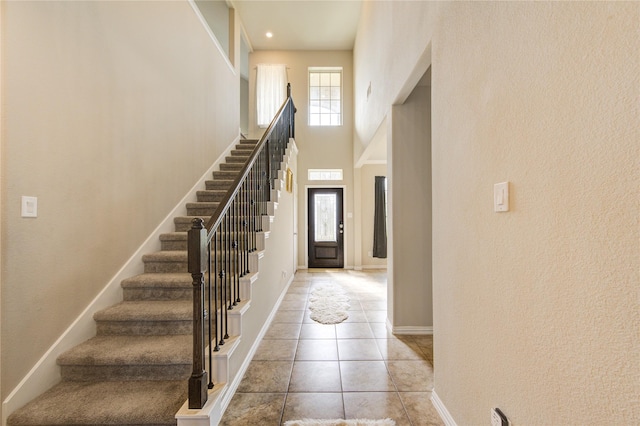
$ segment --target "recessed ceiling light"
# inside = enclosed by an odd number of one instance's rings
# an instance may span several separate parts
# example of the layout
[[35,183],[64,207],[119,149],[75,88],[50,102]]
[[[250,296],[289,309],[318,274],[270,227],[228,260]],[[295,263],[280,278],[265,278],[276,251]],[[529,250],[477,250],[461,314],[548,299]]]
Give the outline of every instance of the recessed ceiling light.
[[273,37],[273,33],[271,32],[267,32],[266,35],[267,38],[271,38]]

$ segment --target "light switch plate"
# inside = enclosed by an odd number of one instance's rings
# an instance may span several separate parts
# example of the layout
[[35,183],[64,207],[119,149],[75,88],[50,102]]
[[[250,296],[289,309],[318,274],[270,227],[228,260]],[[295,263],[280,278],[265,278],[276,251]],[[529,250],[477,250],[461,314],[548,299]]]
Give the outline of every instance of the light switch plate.
[[494,212],[505,212],[509,211],[509,182],[503,182],[494,184]]
[[21,207],[21,216],[27,218],[33,218],[37,217],[37,197],[27,196],[22,196]]

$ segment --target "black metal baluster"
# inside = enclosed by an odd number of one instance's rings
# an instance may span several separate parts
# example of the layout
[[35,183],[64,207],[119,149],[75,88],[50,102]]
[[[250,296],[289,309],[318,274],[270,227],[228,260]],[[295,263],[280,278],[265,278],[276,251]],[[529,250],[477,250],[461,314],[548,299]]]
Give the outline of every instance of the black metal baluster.
[[241,302],[240,291],[241,266],[240,249],[240,216],[239,203],[237,198],[236,198],[233,205],[234,207],[234,240],[235,248],[234,246],[235,265],[234,270],[236,299],[234,304]]
[[220,278],[219,286],[220,296],[220,338],[219,345],[225,345],[225,338],[223,335],[224,326],[227,320],[225,286],[225,261],[224,238],[225,232],[222,221],[218,229],[219,230],[220,264],[219,276]]
[[213,314],[215,330],[214,336],[215,346],[214,351],[220,351],[219,343],[220,339],[219,332],[219,325],[218,327],[219,315],[218,308],[219,304],[218,299],[219,299],[218,282],[218,264],[219,258],[218,247],[218,232],[217,230],[212,239],[214,243],[213,249],[214,253],[213,265],[211,273],[212,273],[214,279],[213,290],[213,297],[214,303],[213,310],[214,310]]

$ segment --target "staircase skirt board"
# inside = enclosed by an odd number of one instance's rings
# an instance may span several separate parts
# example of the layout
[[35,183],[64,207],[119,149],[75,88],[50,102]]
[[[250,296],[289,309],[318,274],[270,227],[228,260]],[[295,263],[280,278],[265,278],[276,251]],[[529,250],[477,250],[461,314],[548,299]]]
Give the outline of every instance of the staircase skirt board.
[[[227,163],[221,163],[218,171],[212,171],[213,180],[202,180],[205,190],[193,190],[198,202],[185,202],[187,216],[175,215],[173,219],[174,231],[159,234],[160,250],[142,255],[144,271],[121,281],[122,301],[94,313],[96,335],[59,355],[57,359],[62,381],[11,414],[6,421],[9,426],[30,425],[175,425],[188,417],[190,425],[205,417],[184,415],[192,366],[193,290],[192,278],[187,269],[187,232],[195,218],[209,219],[238,173],[244,166],[257,141],[242,140],[225,154]],[[264,255],[265,243],[277,204],[277,200],[268,204],[268,215],[260,219],[263,230],[254,234],[259,249],[249,254],[249,273],[239,278],[241,301],[228,312],[228,329],[230,336],[220,350],[212,354],[214,369],[211,373],[217,384],[209,392],[208,407],[217,406],[218,412],[206,416],[206,424],[215,424],[230,401],[229,386],[231,357],[241,340],[243,316],[250,310],[253,284],[257,281],[260,260]],[[235,239],[241,239],[244,233],[228,233]],[[237,374],[232,379],[239,382]]]

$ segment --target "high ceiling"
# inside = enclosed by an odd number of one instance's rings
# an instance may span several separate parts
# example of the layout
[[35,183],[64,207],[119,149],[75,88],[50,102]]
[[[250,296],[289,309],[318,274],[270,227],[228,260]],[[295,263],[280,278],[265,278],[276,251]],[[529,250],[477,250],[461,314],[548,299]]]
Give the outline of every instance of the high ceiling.
[[[253,50],[351,50],[354,44],[360,12],[362,0],[229,0],[240,16]],[[273,34],[272,39],[266,36],[267,31]]]

